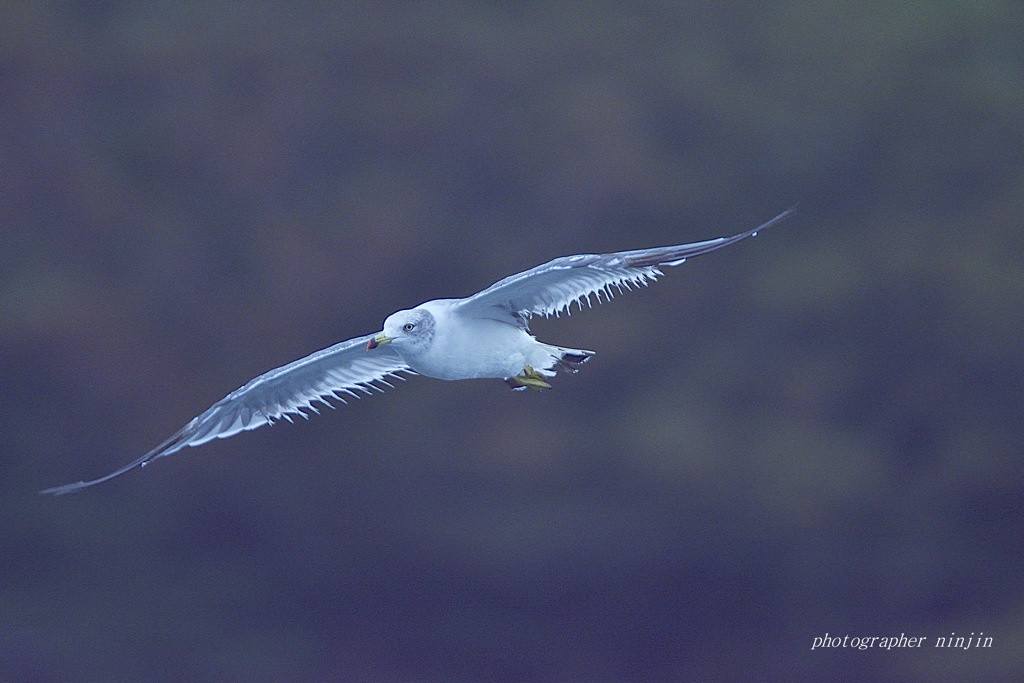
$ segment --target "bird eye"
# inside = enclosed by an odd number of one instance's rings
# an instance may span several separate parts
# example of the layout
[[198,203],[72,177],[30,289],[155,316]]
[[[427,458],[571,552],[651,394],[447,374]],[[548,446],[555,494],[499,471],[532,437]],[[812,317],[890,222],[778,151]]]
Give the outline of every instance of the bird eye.
[[404,324],[402,329],[406,332],[410,332],[415,328],[415,324],[410,322]]

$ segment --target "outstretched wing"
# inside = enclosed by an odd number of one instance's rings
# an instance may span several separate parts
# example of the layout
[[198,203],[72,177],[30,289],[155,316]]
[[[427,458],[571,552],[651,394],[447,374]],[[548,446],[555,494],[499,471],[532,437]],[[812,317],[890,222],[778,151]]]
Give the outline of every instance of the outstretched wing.
[[617,292],[647,283],[662,275],[659,267],[681,265],[686,259],[704,254],[735,243],[774,225],[790,215],[795,209],[790,209],[759,226],[736,235],[687,244],[604,254],[586,254],[561,257],[526,271],[505,278],[482,291],[460,301],[453,306],[464,314],[482,318],[510,315],[521,321],[535,314],[547,316],[570,312],[570,305],[576,303],[581,309],[584,302],[592,306],[592,294],[600,304],[602,295],[608,300]]
[[44,490],[44,494],[61,495],[114,478],[134,468],[187,447],[198,446],[216,438],[224,438],[271,423],[282,417],[290,421],[294,414],[308,419],[307,410],[318,413],[315,401],[334,408],[328,399],[336,399],[346,404],[345,395],[357,398],[374,390],[383,391],[379,385],[393,386],[386,380],[393,378],[404,379],[399,373],[415,374],[390,347],[382,347],[371,353],[366,352],[366,346],[373,334],[345,341],[263,374],[229,394],[191,421],[171,437],[138,459],[105,476],[89,481],[83,481]]

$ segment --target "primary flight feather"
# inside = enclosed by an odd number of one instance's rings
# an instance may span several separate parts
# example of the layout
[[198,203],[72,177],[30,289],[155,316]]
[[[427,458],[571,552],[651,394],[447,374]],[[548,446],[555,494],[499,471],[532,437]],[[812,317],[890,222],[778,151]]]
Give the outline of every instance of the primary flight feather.
[[316,403],[332,407],[331,398],[342,402],[392,386],[388,380],[418,374],[445,380],[501,378],[514,389],[546,389],[558,369],[574,372],[595,352],[543,344],[529,333],[528,321],[534,315],[549,316],[571,311],[570,306],[610,299],[614,294],[647,283],[662,275],[661,267],[681,265],[685,260],[738,242],[781,221],[792,212],[792,208],[756,228],[732,236],[681,245],[611,253],[566,256],[503,279],[468,298],[433,300],[388,316],[380,333],[350,339],[261,375],[224,397],[146,454],[103,477],[46,489],[42,493],[59,495],[97,484],[186,447],[196,446],[297,415],[308,417],[307,411],[318,412]]

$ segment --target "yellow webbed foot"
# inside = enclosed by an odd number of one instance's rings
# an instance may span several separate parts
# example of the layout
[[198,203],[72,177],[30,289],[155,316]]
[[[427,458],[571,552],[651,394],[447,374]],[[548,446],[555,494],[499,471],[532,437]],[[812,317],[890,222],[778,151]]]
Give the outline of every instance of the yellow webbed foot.
[[519,390],[527,388],[537,391],[553,388],[550,384],[545,381],[545,376],[533,369],[530,365],[525,366],[522,374],[506,379],[506,383],[515,390]]

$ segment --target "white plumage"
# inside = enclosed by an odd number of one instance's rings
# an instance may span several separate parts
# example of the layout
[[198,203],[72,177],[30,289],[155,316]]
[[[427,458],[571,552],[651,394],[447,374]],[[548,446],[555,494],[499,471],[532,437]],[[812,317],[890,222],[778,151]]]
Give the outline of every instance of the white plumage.
[[533,315],[549,316],[569,313],[574,302],[580,308],[611,299],[617,293],[647,284],[663,274],[659,268],[681,265],[685,260],[735,243],[773,225],[792,213],[792,208],[756,228],[728,237],[681,245],[612,253],[565,256],[503,279],[469,298],[432,300],[388,317],[381,333],[347,340],[261,375],[224,397],[148,453],[111,473],[97,479],[46,489],[45,494],[63,494],[102,482],[186,447],[196,446],[297,415],[308,417],[307,411],[318,412],[316,403],[332,407],[331,398],[343,402],[393,385],[387,380],[417,374],[448,380],[491,377],[504,379],[515,388],[548,388],[543,380],[561,369],[575,372],[594,352],[553,346],[538,341],[529,333],[528,322]]

